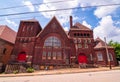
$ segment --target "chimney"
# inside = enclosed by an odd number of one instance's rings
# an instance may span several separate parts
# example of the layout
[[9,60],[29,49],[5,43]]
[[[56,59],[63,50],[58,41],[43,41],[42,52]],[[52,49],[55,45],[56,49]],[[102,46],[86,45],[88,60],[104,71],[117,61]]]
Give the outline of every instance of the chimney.
[[72,22],[73,24],[72,20],[72,16],[70,16],[70,29],[72,26]]

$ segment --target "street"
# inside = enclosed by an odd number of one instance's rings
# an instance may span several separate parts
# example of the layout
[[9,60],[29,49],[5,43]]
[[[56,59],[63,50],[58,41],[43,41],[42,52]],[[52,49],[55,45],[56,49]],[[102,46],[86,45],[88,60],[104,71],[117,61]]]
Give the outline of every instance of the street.
[[0,82],[120,82],[120,76],[119,78],[120,74],[120,70],[110,70],[112,71],[107,71],[95,72],[79,73],[63,74],[47,75],[41,75],[29,76],[13,77],[0,77]]

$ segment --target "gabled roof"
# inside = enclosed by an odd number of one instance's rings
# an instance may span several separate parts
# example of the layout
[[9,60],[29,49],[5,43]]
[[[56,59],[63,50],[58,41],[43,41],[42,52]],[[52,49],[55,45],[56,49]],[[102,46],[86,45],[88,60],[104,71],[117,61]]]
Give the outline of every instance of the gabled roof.
[[14,44],[15,42],[16,36],[18,34],[7,26],[5,25],[0,25],[0,39],[7,41]]
[[[62,30],[62,31],[66,37],[68,37],[65,31],[55,16],[54,16],[45,27],[37,36],[37,37],[41,35],[40,34],[47,30],[49,30],[46,32],[53,32],[54,30],[54,32],[58,30]],[[60,27],[61,27],[61,28],[60,29]]]
[[72,30],[91,30],[91,29],[83,25],[78,22],[77,21],[71,29]]
[[[96,44],[94,48],[106,48],[105,42],[98,37],[95,39],[95,42]],[[114,48],[112,47],[107,45],[107,48]]]

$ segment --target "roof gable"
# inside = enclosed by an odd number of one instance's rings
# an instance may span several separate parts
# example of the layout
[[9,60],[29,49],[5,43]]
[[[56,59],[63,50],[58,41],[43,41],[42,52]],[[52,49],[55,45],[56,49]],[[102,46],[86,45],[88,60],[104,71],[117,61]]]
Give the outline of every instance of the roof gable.
[[[55,16],[50,20],[50,21],[45,27],[42,31],[43,32],[40,32],[37,36],[37,37],[40,36],[44,36],[45,35],[49,33],[53,33],[62,34],[60,33],[65,34],[63,35],[67,37],[67,35],[63,28]],[[44,34],[44,35],[43,35],[43,34]]]
[[[94,48],[106,48],[105,42],[98,37],[98,38],[95,39],[96,44]],[[107,45],[108,48],[114,48],[112,47]]]

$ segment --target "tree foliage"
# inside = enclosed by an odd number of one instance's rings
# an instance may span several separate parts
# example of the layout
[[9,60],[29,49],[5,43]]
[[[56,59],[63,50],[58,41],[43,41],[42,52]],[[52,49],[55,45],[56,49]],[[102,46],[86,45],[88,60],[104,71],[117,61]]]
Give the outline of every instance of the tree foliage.
[[108,43],[111,47],[112,45],[115,49],[115,53],[118,59],[120,59],[120,43],[116,42],[113,42],[112,40]]

